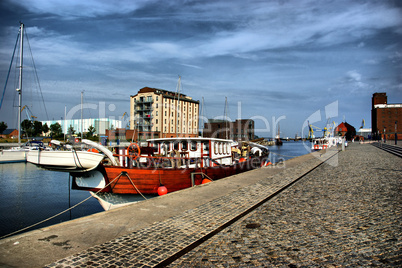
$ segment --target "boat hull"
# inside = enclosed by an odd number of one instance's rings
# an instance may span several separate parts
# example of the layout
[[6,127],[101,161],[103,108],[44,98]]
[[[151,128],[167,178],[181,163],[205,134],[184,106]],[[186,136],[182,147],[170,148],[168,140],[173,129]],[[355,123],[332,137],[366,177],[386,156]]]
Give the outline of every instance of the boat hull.
[[27,154],[27,150],[4,150],[0,152],[0,163],[7,163],[26,162],[27,160],[26,156]]
[[88,170],[93,169],[97,167],[104,157],[103,155],[98,153],[85,151],[54,151],[36,150],[32,150],[27,155],[27,161],[36,165],[43,168],[52,170],[63,171],[84,170]]
[[79,174],[71,173],[74,179],[73,186],[74,189],[106,192],[117,194],[158,194],[158,188],[162,185],[166,187],[168,192],[173,192],[201,184],[204,178],[208,178],[216,180],[244,172],[250,170],[261,167],[262,158],[254,158],[228,166],[223,165],[211,167],[201,168],[129,168],[117,166],[101,166],[92,172],[97,174],[93,184],[89,184],[88,181]]

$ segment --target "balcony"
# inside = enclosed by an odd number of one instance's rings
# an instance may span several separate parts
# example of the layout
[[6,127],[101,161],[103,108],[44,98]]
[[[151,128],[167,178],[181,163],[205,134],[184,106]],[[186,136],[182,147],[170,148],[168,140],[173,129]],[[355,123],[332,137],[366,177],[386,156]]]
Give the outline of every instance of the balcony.
[[138,104],[152,104],[154,102],[153,99],[141,99],[143,100],[139,99],[141,100],[135,100],[135,103]]

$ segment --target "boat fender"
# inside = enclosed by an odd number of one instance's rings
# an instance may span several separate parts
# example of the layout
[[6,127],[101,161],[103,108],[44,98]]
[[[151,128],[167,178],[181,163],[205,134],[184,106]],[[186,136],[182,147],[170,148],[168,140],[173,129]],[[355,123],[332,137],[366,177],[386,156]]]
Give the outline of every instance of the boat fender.
[[211,182],[211,180],[206,178],[205,177],[202,181],[202,184],[205,184]]
[[91,148],[86,151],[90,152],[99,153],[99,151],[98,150],[94,148]]
[[167,192],[168,192],[166,187],[164,185],[160,185],[157,190],[159,196],[161,196],[167,194]]
[[241,162],[245,162],[246,160],[246,159],[242,157],[242,158],[239,159],[240,164]]

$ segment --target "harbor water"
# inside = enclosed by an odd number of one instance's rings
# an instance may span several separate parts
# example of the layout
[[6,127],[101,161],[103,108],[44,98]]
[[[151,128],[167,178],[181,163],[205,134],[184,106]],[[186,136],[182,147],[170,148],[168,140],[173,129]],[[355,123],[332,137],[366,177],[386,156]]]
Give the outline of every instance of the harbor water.
[[[79,203],[90,196],[89,192],[85,191],[71,190],[71,179],[68,173],[51,171],[41,169],[30,163],[10,163],[10,164],[0,164],[0,188],[2,191],[0,195],[0,237],[17,231],[32,225],[43,221]],[[91,198],[73,209],[27,230],[28,231],[40,228],[103,211],[103,209],[96,199]],[[310,153],[310,142],[283,142],[283,146],[269,146],[271,152],[270,157],[273,163],[293,158],[305,154]]]

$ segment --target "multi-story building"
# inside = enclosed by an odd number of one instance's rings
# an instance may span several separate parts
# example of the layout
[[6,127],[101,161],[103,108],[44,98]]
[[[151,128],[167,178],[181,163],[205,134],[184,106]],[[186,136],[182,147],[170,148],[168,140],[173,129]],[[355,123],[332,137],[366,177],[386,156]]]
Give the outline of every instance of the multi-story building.
[[372,129],[373,137],[377,138],[395,139],[395,133],[399,133],[397,136],[398,139],[402,139],[402,134],[401,136],[402,128],[402,104],[387,104],[387,98],[386,93],[374,93],[372,99],[372,116],[371,120],[372,124]]
[[236,120],[232,122],[225,120],[214,120],[212,119],[207,122],[209,123],[204,123],[203,136],[206,137],[221,138],[226,139],[230,139],[238,141],[248,141],[254,139],[254,121],[250,119],[244,119]]
[[137,139],[144,140],[148,138],[185,137],[198,137],[199,102],[186,95],[160,89],[144,87],[135,95],[130,96],[130,129],[137,131]]

